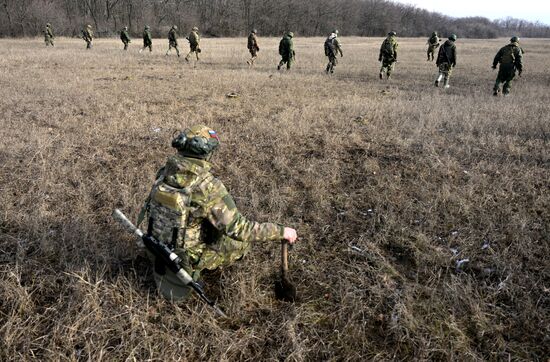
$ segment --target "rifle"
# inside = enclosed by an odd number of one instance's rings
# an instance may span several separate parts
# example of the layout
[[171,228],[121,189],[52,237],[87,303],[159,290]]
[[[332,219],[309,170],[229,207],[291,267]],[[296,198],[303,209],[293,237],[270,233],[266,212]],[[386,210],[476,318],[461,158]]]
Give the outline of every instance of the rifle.
[[147,248],[156,258],[160,258],[165,266],[171,271],[187,286],[193,289],[205,303],[212,307],[217,314],[224,318],[228,318],[220,308],[216,306],[215,302],[211,300],[207,297],[199,284],[195,282],[192,278],[180,265],[181,260],[179,256],[169,249],[166,245],[150,235],[145,234],[130,221],[118,208],[113,211],[113,217],[123,226],[129,231],[139,237],[138,246]]

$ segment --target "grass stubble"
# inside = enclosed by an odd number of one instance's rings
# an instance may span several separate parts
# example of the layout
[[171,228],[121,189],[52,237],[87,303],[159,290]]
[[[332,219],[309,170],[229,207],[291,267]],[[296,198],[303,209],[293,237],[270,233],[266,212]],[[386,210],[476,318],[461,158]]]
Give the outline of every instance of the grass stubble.
[[[508,98],[490,96],[495,74],[490,67],[495,52],[506,40],[458,40],[459,61],[447,92],[433,87],[436,65],[426,62],[424,39],[400,39],[399,60],[392,81],[378,81],[378,47],[381,39],[342,38],[345,54],[332,77],[323,74],[322,39],[296,38],[298,62],[290,74],[277,74],[277,39],[261,39],[262,50],[254,70],[246,67],[247,54],[243,39],[203,39],[203,60],[194,67],[173,55],[165,58],[166,40],[154,40],[155,53],[137,55],[138,39],[125,54],[116,40],[98,40],[93,51],[85,51],[82,40],[57,39],[56,48],[45,48],[40,39],[0,40],[0,164],[0,360],[290,360],[376,360],[544,361],[550,355],[549,184],[549,49],[542,40],[524,40],[525,70]],[[273,279],[278,270],[278,244],[257,244],[246,260],[207,279],[207,290],[231,317],[221,322],[197,299],[178,307],[156,296],[150,268],[131,238],[109,216],[116,206],[135,218],[158,169],[171,152],[170,141],[175,131],[198,122],[208,124],[221,134],[222,147],[214,159],[215,171],[233,194],[241,211],[252,219],[296,226],[301,240],[291,252],[291,274],[300,296],[294,305],[274,300]],[[226,98],[228,92],[238,92],[239,98]]]

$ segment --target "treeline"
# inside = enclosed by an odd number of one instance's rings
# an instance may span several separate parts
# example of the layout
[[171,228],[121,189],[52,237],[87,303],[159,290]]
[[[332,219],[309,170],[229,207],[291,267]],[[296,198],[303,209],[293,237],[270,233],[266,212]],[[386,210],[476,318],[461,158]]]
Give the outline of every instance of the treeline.
[[262,36],[277,36],[290,29],[300,36],[313,36],[324,35],[334,28],[338,28],[342,35],[381,36],[394,29],[399,35],[411,37],[426,36],[435,30],[443,34],[455,33],[464,38],[491,38],[515,35],[526,37],[550,37],[550,26],[511,18],[493,21],[483,17],[455,18],[421,9],[414,6],[383,0],[211,0],[0,0],[0,36],[35,36],[41,34],[46,23],[51,22],[56,35],[73,36],[78,35],[85,24],[92,24],[98,36],[111,36],[127,25],[134,36],[140,34],[145,24],[150,26],[154,36],[165,36],[168,28],[173,25],[186,30],[197,25],[203,35],[215,37],[228,36],[244,36],[251,28],[257,28]]

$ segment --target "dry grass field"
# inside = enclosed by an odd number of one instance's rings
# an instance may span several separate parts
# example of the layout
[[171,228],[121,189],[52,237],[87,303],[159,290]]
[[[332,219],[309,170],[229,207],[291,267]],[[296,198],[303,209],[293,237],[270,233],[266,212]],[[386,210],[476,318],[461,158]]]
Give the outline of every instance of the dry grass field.
[[[174,55],[166,57],[167,40],[154,40],[154,53],[138,54],[139,38],[123,53],[120,41],[100,39],[89,52],[82,40],[58,38],[55,48],[45,48],[41,39],[0,40],[0,360],[116,361],[120,360],[305,361],[546,361],[550,356],[550,81],[548,40],[525,40],[524,76],[515,81],[510,98],[491,96],[495,73],[490,68],[494,54],[507,40],[458,40],[458,63],[448,91],[433,86],[437,67],[425,60],[425,39],[400,39],[400,61],[390,82],[378,80],[378,38],[342,38],[344,55],[332,78],[324,74],[323,38],[295,38],[298,63],[290,73],[276,72],[278,39],[260,39],[261,52],[255,69],[247,69],[246,39],[203,39],[203,60],[195,66]],[[255,220],[279,222],[296,228],[301,239],[291,252],[290,271],[300,299],[293,304],[275,300],[272,286],[279,267],[279,244],[258,244],[242,262],[207,277],[206,291],[230,317],[221,321],[195,297],[184,305],[172,305],[157,296],[151,268],[132,238],[110,218],[116,206],[135,219],[157,171],[171,152],[170,142],[175,131],[199,122],[218,130],[223,144],[214,158],[215,172],[233,194],[242,213]],[[228,92],[238,92],[239,98],[226,98]]]

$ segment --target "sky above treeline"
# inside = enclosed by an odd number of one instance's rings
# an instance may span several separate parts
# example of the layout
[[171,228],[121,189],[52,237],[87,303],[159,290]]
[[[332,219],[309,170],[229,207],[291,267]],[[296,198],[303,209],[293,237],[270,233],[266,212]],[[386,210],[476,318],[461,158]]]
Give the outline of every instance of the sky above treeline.
[[415,5],[420,8],[439,13],[453,17],[459,17],[482,16],[493,20],[510,17],[527,20],[534,22],[538,21],[550,26],[550,1],[546,0],[501,0],[497,1],[493,0],[453,0],[449,1],[437,0],[393,0],[396,2]]

